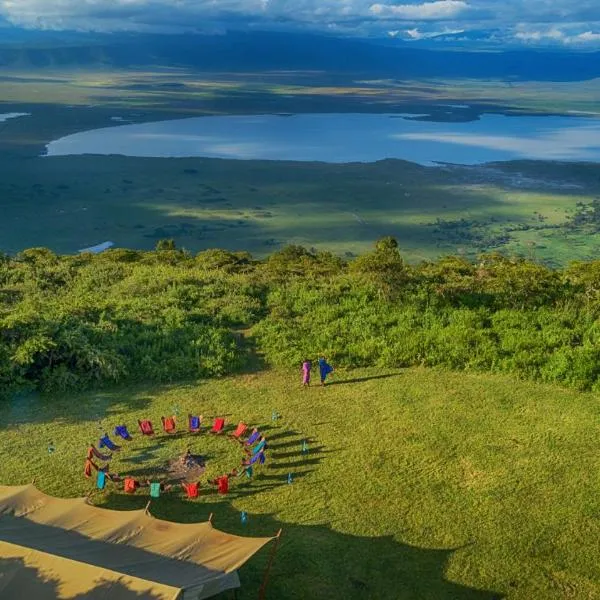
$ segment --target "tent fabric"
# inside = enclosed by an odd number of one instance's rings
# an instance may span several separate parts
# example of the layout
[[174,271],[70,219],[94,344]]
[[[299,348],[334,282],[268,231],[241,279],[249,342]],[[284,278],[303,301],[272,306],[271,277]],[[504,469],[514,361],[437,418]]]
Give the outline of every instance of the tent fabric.
[[247,425],[245,423],[241,422],[240,422],[237,427],[235,431],[231,434],[234,438],[238,438],[238,439],[244,434],[247,429]]
[[[240,585],[236,572],[253,554],[274,538],[250,538],[235,536],[214,529],[211,523],[182,524],[156,519],[146,510],[118,511],[92,506],[86,498],[64,499],[49,496],[31,486],[0,487],[0,541],[64,559],[85,563],[86,568],[113,571],[124,576],[138,579],[181,590],[181,598],[203,599]],[[76,579],[78,571],[72,570],[70,575]],[[0,565],[4,556],[0,548]]]
[[175,600],[181,597],[179,588],[151,582],[106,569],[102,569],[80,562],[63,558],[21,546],[0,541],[0,598],[19,598],[37,600],[75,599],[92,598],[96,600],[129,600],[133,598],[153,600]]
[[257,441],[261,435],[259,431],[255,429],[254,429],[251,435],[245,443],[245,445],[250,446],[254,444]]
[[225,422],[225,418],[216,418],[210,431],[212,433],[221,433],[223,430]]
[[163,430],[167,433],[175,433],[176,429],[176,422],[174,417],[162,417],[161,419],[163,427]]
[[186,491],[187,497],[191,499],[196,498],[199,496],[200,485],[199,482],[182,482],[182,485]]
[[201,428],[201,418],[198,416],[189,415],[188,418],[188,428],[190,432],[195,433],[199,433]]

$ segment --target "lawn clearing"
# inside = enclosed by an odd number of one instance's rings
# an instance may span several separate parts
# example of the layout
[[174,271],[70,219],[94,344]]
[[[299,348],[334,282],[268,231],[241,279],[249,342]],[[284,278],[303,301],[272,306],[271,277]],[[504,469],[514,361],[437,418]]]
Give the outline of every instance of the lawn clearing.
[[[298,373],[269,372],[163,388],[133,388],[60,397],[19,396],[0,408],[3,431],[0,458],[2,484],[23,484],[35,479],[42,491],[61,496],[80,496],[93,490],[93,483],[82,478],[86,445],[105,428],[125,421],[133,432],[137,418],[148,417],[157,425],[162,414],[199,412],[208,418],[224,414],[231,425],[243,419],[251,425],[263,426],[271,442],[267,462],[252,481],[236,480],[228,497],[206,494],[197,501],[187,501],[177,492],[153,501],[152,512],[158,517],[183,522],[204,521],[212,511],[216,528],[244,535],[272,535],[282,526],[284,534],[271,580],[269,597],[281,599],[319,598],[466,599],[596,598],[600,596],[600,562],[598,510],[600,460],[597,451],[600,417],[597,396],[498,377],[415,369],[398,372],[369,370],[335,374],[333,385],[302,390]],[[125,470],[128,456],[150,466],[185,449],[188,437],[141,439],[139,433],[110,469]],[[210,453],[214,472],[230,469],[237,450],[235,443],[202,435],[190,449]],[[269,551],[264,551],[241,570],[241,598],[255,598]],[[144,492],[129,497],[111,487],[104,493],[93,493],[94,502],[113,508],[130,509],[143,507],[149,498]],[[302,455],[302,439],[308,440],[309,455]],[[240,522],[241,510],[250,515],[246,526]],[[276,421],[270,420],[274,409],[282,416]],[[48,453],[50,441],[57,450]]]

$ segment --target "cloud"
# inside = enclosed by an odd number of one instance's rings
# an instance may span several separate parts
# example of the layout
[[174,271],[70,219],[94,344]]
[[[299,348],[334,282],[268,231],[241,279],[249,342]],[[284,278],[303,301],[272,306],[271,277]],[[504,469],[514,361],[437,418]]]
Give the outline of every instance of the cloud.
[[439,0],[420,4],[373,4],[370,8],[370,12],[379,17],[389,17],[402,20],[418,21],[421,20],[443,20],[456,18],[463,12],[469,8],[468,4],[461,0]]
[[515,34],[515,38],[526,42],[537,42],[544,40],[565,41],[565,34],[557,28],[552,28],[545,31],[517,31]]
[[593,43],[600,42],[600,33],[589,31],[587,31],[575,36],[575,39],[580,42],[587,43]]
[[529,44],[540,44],[549,42],[568,46],[589,45],[600,44],[600,32],[596,32],[589,30],[580,32],[579,27],[572,24],[564,27],[556,26],[541,28],[537,28],[521,24],[517,26],[514,34],[514,38],[522,42]]
[[452,29],[446,28],[440,31],[434,30],[425,32],[418,29],[419,28],[415,28],[404,31],[404,33],[409,39],[416,40],[429,39],[434,38],[439,36],[450,35],[455,35],[459,34],[464,33],[464,29]]
[[592,123],[587,126],[560,129],[499,135],[470,133],[436,132],[423,132],[396,134],[392,134],[392,138],[400,140],[406,140],[418,142],[432,142],[462,146],[469,146],[488,150],[508,152],[515,157],[530,158],[546,160],[594,160],[599,128],[597,124]]
[[34,29],[70,29],[104,31],[130,30],[135,31],[193,31],[222,32],[229,29],[238,30],[315,30],[335,35],[394,38],[411,42],[458,39],[456,33],[465,31],[465,39],[476,39],[481,42],[592,47],[600,44],[600,0],[467,0],[0,0],[0,24],[8,23]]

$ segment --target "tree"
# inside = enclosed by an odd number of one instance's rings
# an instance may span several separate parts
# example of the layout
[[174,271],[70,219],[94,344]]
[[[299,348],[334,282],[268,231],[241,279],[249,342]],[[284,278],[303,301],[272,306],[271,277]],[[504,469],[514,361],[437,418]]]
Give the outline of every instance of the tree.
[[375,247],[376,251],[383,252],[390,251],[390,252],[398,249],[398,243],[396,239],[392,236],[386,236],[376,241]]
[[409,279],[409,270],[401,256],[398,247],[398,243],[395,238],[388,236],[377,241],[373,252],[360,256],[350,263],[350,272],[375,286],[380,296],[390,299],[396,297]]
[[157,242],[155,247],[156,251],[171,251],[176,250],[176,242],[172,239],[162,239]]
[[297,245],[288,245],[270,256],[264,263],[263,271],[271,281],[285,282],[294,277],[308,278],[327,277],[340,272],[343,268],[343,261],[329,252],[314,252]]

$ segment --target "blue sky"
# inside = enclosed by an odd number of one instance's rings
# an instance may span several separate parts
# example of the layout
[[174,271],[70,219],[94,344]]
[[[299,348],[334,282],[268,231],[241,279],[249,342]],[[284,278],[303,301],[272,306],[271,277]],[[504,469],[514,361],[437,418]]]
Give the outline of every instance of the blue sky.
[[111,31],[131,30],[171,32],[185,30],[217,32],[233,29],[314,31],[361,37],[386,36],[407,40],[422,40],[436,36],[460,38],[476,31],[484,31],[489,43],[535,45],[590,48],[600,47],[600,0],[433,0],[427,1],[395,0],[0,0],[0,18],[11,24],[30,28]]

